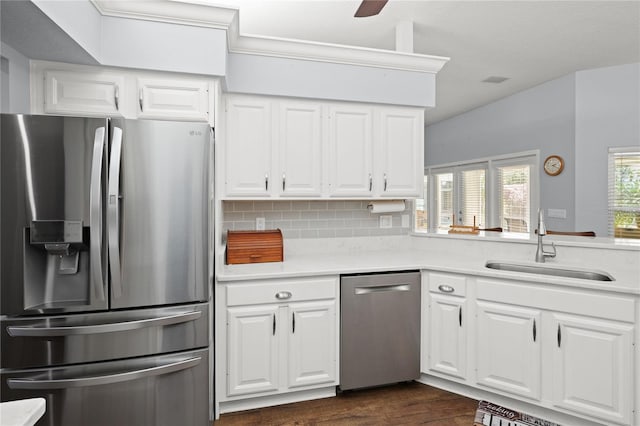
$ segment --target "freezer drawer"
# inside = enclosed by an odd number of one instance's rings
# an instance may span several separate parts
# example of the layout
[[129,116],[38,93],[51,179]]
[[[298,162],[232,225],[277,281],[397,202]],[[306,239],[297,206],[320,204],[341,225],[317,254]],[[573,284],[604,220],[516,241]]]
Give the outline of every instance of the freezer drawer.
[[82,363],[134,357],[187,350],[208,346],[209,309],[206,303],[166,308],[161,308],[50,317],[32,317],[17,319],[7,319],[0,321],[2,351],[1,368],[28,368]]
[[65,367],[22,370],[3,370],[1,375],[2,385],[1,389],[2,401],[39,397],[46,398],[46,413],[35,425],[60,426],[90,425],[95,426],[142,426],[209,425],[208,368],[208,349],[175,354]]

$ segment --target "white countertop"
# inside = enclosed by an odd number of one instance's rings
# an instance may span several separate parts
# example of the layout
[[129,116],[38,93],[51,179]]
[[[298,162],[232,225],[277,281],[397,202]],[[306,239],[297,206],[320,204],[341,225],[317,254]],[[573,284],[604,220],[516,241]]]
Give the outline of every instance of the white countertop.
[[[462,254],[453,256],[430,250],[417,250],[401,249],[399,250],[380,250],[349,252],[302,254],[288,254],[283,262],[279,262],[233,265],[225,265],[218,268],[216,277],[219,282],[226,284],[236,281],[311,276],[406,270],[429,270],[524,281],[533,281],[572,287],[610,291],[619,293],[640,294],[640,279],[634,269],[610,271],[596,268],[586,268],[582,265],[549,262],[543,265],[610,273],[616,280],[612,282],[607,282],[496,270],[484,267],[487,261],[500,261],[501,259],[466,256]],[[534,262],[517,261],[517,263],[539,265]],[[515,260],[504,260],[515,264]]]
[[17,400],[0,403],[0,426],[32,426],[44,415],[46,407],[46,403],[44,398],[33,398],[31,399]]

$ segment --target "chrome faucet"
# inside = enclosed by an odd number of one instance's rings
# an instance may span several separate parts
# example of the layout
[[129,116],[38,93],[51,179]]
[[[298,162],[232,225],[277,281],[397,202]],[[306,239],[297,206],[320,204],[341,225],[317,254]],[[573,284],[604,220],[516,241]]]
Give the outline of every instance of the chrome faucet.
[[535,258],[535,262],[544,263],[547,257],[552,258],[556,257],[556,250],[555,246],[552,241],[551,246],[553,250],[552,252],[548,252],[544,251],[543,236],[547,235],[546,234],[546,228],[544,223],[543,214],[543,210],[539,208],[538,215],[538,225],[537,229],[538,233],[538,237],[537,248]]

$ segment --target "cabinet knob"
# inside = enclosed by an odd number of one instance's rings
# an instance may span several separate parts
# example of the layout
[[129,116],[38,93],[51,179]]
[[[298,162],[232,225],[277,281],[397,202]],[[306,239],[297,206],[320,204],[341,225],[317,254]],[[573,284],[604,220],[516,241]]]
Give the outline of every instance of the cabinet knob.
[[445,284],[442,284],[438,286],[438,288],[439,290],[446,293],[452,293],[456,290],[453,287]]
[[287,300],[291,298],[292,297],[292,293],[287,291],[282,291],[275,294],[276,299],[281,300]]

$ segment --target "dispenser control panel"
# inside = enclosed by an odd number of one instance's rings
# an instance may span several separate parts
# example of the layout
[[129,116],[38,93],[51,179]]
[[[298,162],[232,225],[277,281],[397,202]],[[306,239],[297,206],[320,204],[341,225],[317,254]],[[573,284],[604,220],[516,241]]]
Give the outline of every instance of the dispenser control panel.
[[54,220],[50,221],[32,221],[31,225],[30,238],[31,244],[64,243],[83,243],[83,230],[82,221],[75,221]]

